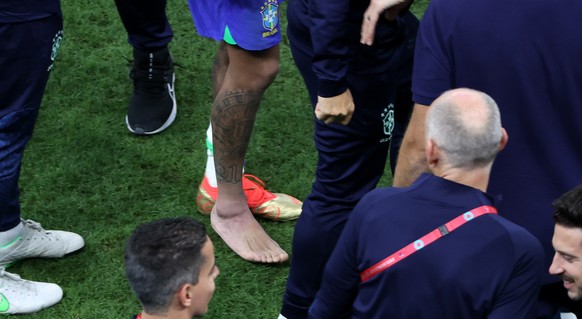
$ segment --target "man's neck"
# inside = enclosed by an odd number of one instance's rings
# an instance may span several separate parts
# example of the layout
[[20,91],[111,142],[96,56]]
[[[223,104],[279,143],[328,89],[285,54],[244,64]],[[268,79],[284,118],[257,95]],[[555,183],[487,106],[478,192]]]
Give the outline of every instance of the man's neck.
[[486,192],[488,186],[490,174],[491,166],[486,166],[488,167],[464,169],[466,168],[448,168],[434,169],[433,171],[434,175],[438,176],[445,179],[481,190],[482,192]]
[[168,311],[168,312],[164,314],[156,315],[149,314],[144,311],[142,311],[140,315],[138,315],[137,319],[192,319],[191,315],[190,318],[186,312],[184,312]]

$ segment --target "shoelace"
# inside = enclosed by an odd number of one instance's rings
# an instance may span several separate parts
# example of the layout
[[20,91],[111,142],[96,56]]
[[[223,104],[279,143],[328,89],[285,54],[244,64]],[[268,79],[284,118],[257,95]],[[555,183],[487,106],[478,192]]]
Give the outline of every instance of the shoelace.
[[132,69],[130,73],[130,78],[134,80],[134,88],[137,93],[158,96],[165,95],[166,85],[171,82],[172,72],[173,74],[172,67],[173,63],[168,61],[162,62],[159,57],[155,57],[151,65],[143,60],[140,64],[133,61]]
[[0,284],[0,288],[9,290],[23,295],[35,288],[34,287],[33,282],[23,279],[18,275],[13,273],[7,272],[4,267],[0,267],[0,278],[3,278],[5,280],[11,281],[18,284],[18,289],[16,289],[11,285],[3,282]]
[[5,277],[11,280],[16,281],[22,281],[21,277],[19,275],[8,272],[2,267],[0,267],[0,277]]
[[24,226],[30,229],[43,233],[50,234],[50,232],[46,231],[41,225],[41,224],[32,220],[28,219],[29,220],[22,220],[22,221],[24,224]]
[[171,71],[164,72],[160,74],[153,73],[151,78],[148,78],[148,73],[139,71],[133,70],[130,75],[134,82],[134,87],[136,91],[142,94],[147,94],[155,96],[165,95],[166,86],[171,82],[169,79],[172,73]]
[[132,79],[137,80],[149,80],[146,82],[153,83],[169,83],[169,77],[172,73],[170,67],[156,65],[149,71],[144,71],[136,69],[131,71],[130,75]]
[[243,189],[247,197],[249,204],[262,204],[271,197],[269,192],[264,189],[265,185],[263,181],[257,177],[251,174],[243,174]]

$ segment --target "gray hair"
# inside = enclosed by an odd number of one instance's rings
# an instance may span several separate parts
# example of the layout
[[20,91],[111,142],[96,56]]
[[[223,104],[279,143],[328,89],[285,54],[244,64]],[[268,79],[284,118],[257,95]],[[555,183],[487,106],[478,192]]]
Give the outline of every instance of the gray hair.
[[444,98],[437,99],[430,108],[426,122],[426,130],[427,138],[432,140],[444,153],[444,161],[454,167],[465,168],[482,167],[491,163],[496,156],[502,135],[500,113],[496,102],[487,94],[473,90],[463,89],[473,93],[477,93],[480,99],[472,99],[471,105],[460,105],[454,98],[444,96],[452,91],[443,93]]

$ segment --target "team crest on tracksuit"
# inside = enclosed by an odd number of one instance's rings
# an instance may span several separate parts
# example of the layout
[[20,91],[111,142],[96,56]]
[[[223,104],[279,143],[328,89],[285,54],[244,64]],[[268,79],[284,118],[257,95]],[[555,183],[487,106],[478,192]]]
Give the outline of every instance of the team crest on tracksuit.
[[381,118],[383,123],[383,132],[385,136],[385,137],[380,140],[380,142],[386,142],[390,141],[394,127],[394,106],[392,103],[386,107],[381,114]]
[[277,0],[267,0],[261,7],[261,11],[263,27],[268,31],[262,33],[262,36],[265,37],[270,36],[278,32],[278,17],[279,19],[278,10],[278,4]]

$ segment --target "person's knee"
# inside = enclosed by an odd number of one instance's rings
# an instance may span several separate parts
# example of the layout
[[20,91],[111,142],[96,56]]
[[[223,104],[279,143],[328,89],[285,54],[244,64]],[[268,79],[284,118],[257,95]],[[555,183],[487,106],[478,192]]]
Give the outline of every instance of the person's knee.
[[278,58],[276,59],[268,59],[266,62],[265,60],[264,75],[267,80],[268,78],[269,84],[273,82],[277,75],[280,67],[280,62]]
[[267,60],[245,65],[242,68],[238,67],[232,67],[232,62],[225,80],[226,86],[232,86],[240,89],[251,90],[260,93],[264,92],[274,80],[276,78],[279,68],[279,64],[278,60]]
[[257,88],[261,90],[266,90],[270,84],[274,81],[278,73],[280,65],[279,63],[279,59],[269,58],[261,61],[260,65],[257,66],[254,70],[253,82],[253,87]]
[[235,46],[227,46],[229,65],[226,77],[224,82],[230,83],[236,87],[251,90],[262,93],[275,79],[279,70],[279,47],[277,46],[264,50],[254,51],[248,50]]

